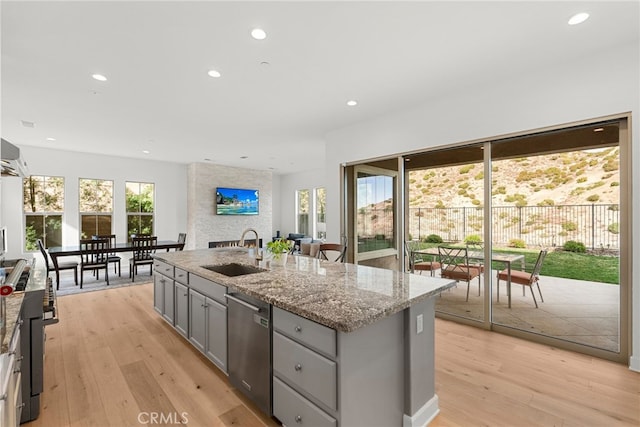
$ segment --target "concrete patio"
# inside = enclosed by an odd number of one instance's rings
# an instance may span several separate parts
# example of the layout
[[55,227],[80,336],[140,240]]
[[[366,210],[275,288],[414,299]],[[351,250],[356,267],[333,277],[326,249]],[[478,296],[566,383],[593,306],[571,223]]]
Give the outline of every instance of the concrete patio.
[[[539,308],[536,308],[529,289],[525,289],[524,297],[521,285],[512,284],[512,305],[508,308],[507,290],[505,281],[500,281],[500,302],[493,298],[493,322],[498,324],[558,338],[615,352],[619,351],[619,285],[551,277],[541,276],[539,285],[545,302],[541,302],[536,288],[534,287]],[[456,287],[442,293],[436,304],[437,311],[478,320],[483,320],[483,295],[484,279],[481,286],[481,295],[478,297],[478,282],[476,278],[471,283],[468,302],[465,301],[467,284],[461,281]],[[494,283],[496,272],[492,271]]]

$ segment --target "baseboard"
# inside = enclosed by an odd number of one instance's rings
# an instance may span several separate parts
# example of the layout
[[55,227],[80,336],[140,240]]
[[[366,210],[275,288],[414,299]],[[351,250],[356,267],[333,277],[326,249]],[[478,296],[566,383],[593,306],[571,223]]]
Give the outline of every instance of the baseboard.
[[630,370],[637,371],[635,372],[640,372],[640,356],[631,356],[629,366]]
[[403,427],[423,427],[427,425],[438,415],[439,411],[439,402],[438,397],[435,393],[434,396],[421,408],[414,414],[412,416],[404,415],[403,418]]

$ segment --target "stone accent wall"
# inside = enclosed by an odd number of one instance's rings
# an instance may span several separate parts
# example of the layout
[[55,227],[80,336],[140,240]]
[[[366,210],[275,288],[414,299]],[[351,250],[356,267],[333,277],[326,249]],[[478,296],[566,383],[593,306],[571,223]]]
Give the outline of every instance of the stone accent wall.
[[[188,166],[187,177],[188,186],[187,201],[187,239],[185,249],[198,249],[207,248],[210,241],[229,240],[235,240],[240,239],[242,232],[247,228],[255,228],[265,244],[272,239],[272,172],[240,168],[204,163],[193,163]],[[259,215],[216,215],[215,197],[216,187],[255,189],[259,190]],[[246,237],[253,239],[253,232]]]

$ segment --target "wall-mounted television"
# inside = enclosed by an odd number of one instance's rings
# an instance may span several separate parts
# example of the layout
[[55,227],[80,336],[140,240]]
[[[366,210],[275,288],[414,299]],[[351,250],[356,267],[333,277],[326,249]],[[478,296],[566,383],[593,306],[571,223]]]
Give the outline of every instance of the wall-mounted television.
[[259,194],[258,190],[252,189],[218,187],[216,190],[216,213],[219,215],[258,215],[259,211]]

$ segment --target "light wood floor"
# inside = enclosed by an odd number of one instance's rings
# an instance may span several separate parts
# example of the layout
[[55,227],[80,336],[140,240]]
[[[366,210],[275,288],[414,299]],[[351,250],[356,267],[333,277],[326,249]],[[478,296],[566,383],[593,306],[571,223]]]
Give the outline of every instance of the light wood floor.
[[[46,328],[45,384],[40,417],[26,426],[118,426],[160,425],[160,415],[151,423],[153,414],[163,414],[165,425],[178,424],[181,420],[192,426],[276,426],[275,422],[259,414],[251,404],[235,392],[225,377],[159,317],[152,307],[152,284],[59,297],[58,301],[61,323]],[[441,413],[431,425],[438,426],[640,426],[640,374],[629,371],[626,366],[505,336],[450,322],[436,320],[436,390],[440,400]]]

